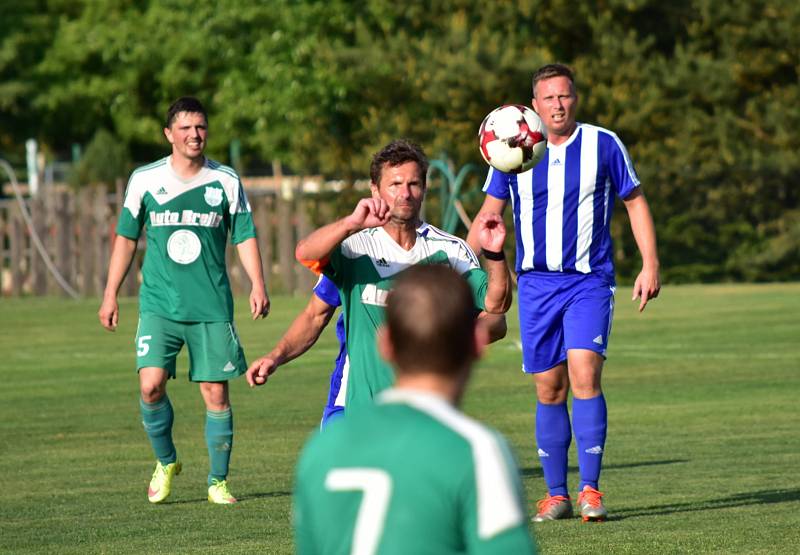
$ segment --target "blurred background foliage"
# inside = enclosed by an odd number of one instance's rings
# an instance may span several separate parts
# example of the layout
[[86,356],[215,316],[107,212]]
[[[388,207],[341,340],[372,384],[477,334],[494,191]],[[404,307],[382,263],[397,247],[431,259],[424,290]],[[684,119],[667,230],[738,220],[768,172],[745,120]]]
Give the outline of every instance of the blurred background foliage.
[[[446,154],[456,166],[479,161],[476,129],[486,113],[502,103],[530,103],[530,74],[542,64],[559,60],[575,68],[581,104],[578,119],[612,128],[628,146],[655,214],[664,276],[668,281],[783,280],[800,278],[800,134],[800,4],[794,0],[751,0],[731,3],[720,0],[597,0],[486,2],[464,0],[413,2],[379,0],[310,2],[293,0],[202,2],[178,0],[19,0],[0,3],[0,156],[20,158],[26,138],[35,137],[50,156],[68,158],[72,143],[96,145],[84,152],[116,164],[148,161],[165,153],[162,117],[171,101],[184,94],[198,95],[210,111],[211,156],[228,162],[231,141],[241,141],[242,169],[249,174],[267,173],[272,160],[281,160],[287,173],[318,174],[348,182],[366,177],[370,154],[394,137],[403,136],[419,141],[433,158]],[[623,279],[637,270],[636,248],[621,209],[614,227],[618,268]],[[469,186],[468,208],[474,210],[480,201],[478,177]]]

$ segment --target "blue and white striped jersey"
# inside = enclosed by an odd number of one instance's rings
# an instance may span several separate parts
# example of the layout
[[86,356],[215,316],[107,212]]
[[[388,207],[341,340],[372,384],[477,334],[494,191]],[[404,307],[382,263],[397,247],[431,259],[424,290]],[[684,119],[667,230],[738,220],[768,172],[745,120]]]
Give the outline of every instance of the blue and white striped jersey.
[[547,153],[542,161],[529,171],[519,174],[506,174],[491,167],[482,191],[498,199],[511,200],[514,214],[516,242],[516,273],[531,271],[598,273],[614,279],[613,252],[609,228],[614,202],[611,192],[622,198],[629,196],[640,183],[626,149],[615,133],[603,128],[579,123],[573,135],[562,145],[548,144]]

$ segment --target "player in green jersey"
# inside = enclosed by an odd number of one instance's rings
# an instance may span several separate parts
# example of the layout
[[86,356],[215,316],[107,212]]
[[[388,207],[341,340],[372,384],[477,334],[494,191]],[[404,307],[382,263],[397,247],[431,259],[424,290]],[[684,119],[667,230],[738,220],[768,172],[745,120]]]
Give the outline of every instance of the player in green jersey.
[[298,554],[404,554],[415,553],[524,554],[536,551],[529,533],[518,469],[502,436],[460,413],[456,408],[465,389],[473,361],[479,357],[487,340],[487,329],[475,319],[471,287],[454,270],[438,265],[416,265],[401,273],[387,299],[386,324],[377,337],[381,354],[396,367],[396,386],[380,393],[373,404],[363,409],[358,418],[347,417],[333,422],[307,443],[297,464],[293,507]]
[[227,381],[245,372],[247,365],[233,323],[233,302],[225,264],[226,243],[229,234],[252,285],[249,301],[253,319],[268,315],[269,304],[250,207],[237,174],[232,169],[204,157],[208,128],[206,111],[198,100],[183,96],[169,107],[164,132],[173,149],[171,155],[134,171],[130,178],[118,222],[103,301],[98,313],[102,326],[114,332],[119,316],[117,293],[134,257],[143,228],[147,246],[142,269],[143,282],[140,290],[139,321],[135,343],[141,396],[140,403],[142,421],[158,461],[147,494],[152,503],[162,502],[170,494],[172,478],[182,470],[172,439],[173,409],[166,392],[167,379],[175,377],[175,360],[184,343],[190,355],[190,380],[199,383],[207,411],[205,435],[209,454],[208,498],[211,503],[228,504],[236,501],[228,489],[227,476],[233,438],[233,423]]
[[[413,264],[441,264],[450,266],[466,278],[472,287],[475,310],[495,314],[505,313],[511,302],[511,284],[508,269],[501,255],[505,229],[499,214],[483,214],[477,223],[482,249],[496,255],[486,261],[486,272],[481,268],[474,254],[464,241],[421,221],[420,214],[425,192],[428,161],[420,146],[399,139],[387,145],[373,157],[370,172],[372,197],[360,200],[352,214],[317,230],[297,244],[296,258],[317,272],[323,271],[339,288],[345,319],[346,339],[350,364],[346,398],[346,413],[359,410],[361,406],[370,404],[373,397],[394,382],[391,370],[377,355],[374,338],[376,329],[382,324],[386,296],[397,274]],[[256,378],[266,378],[268,369],[256,369]]]

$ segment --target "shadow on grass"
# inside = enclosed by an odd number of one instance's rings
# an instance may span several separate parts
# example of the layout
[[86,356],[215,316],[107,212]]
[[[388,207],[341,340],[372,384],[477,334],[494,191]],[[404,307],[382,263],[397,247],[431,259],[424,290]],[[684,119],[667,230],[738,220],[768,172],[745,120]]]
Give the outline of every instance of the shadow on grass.
[[288,491],[277,491],[275,492],[269,492],[253,493],[244,495],[237,498],[240,501],[246,501],[254,499],[268,498],[281,497],[291,496],[292,493]]
[[615,508],[609,520],[622,520],[628,518],[647,516],[662,516],[677,513],[703,511],[755,505],[764,505],[800,501],[800,489],[793,489],[789,490],[766,490],[742,493],[716,499],[659,505],[621,509]]
[[[278,491],[274,492],[269,492],[253,493],[241,496],[237,496],[237,501],[240,502],[253,500],[257,499],[268,498],[283,497],[290,496],[292,492],[284,491]],[[204,498],[186,499],[173,501],[165,503],[165,505],[174,504],[185,504],[208,503],[207,498],[203,497]]]
[[[606,471],[653,466],[673,464],[689,463],[689,459],[671,459],[673,460],[652,461],[618,464],[613,464],[603,465],[603,470]],[[543,476],[541,467],[527,467],[525,468],[521,468],[520,473],[522,477],[541,477]],[[570,466],[568,470],[571,472],[576,472],[579,470],[577,466]]]

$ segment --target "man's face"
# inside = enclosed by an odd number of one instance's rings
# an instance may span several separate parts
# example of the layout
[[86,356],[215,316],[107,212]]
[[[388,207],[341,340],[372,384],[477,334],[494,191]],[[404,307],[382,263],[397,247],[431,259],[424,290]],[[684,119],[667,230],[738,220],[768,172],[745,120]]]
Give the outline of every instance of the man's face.
[[179,112],[170,126],[164,129],[165,136],[172,146],[174,155],[182,157],[186,159],[193,160],[202,157],[204,149],[206,145],[207,129],[207,124],[206,119],[201,113],[189,112]]
[[536,85],[532,102],[533,107],[540,117],[547,130],[550,137],[568,137],[574,131],[576,123],[577,96],[571,81],[567,77],[558,76],[539,81]]
[[371,185],[373,198],[381,198],[388,204],[390,216],[392,220],[404,222],[416,222],[419,218],[421,207],[424,197],[425,187],[418,164],[414,162],[407,162],[397,166],[384,165],[381,171],[380,183]]

